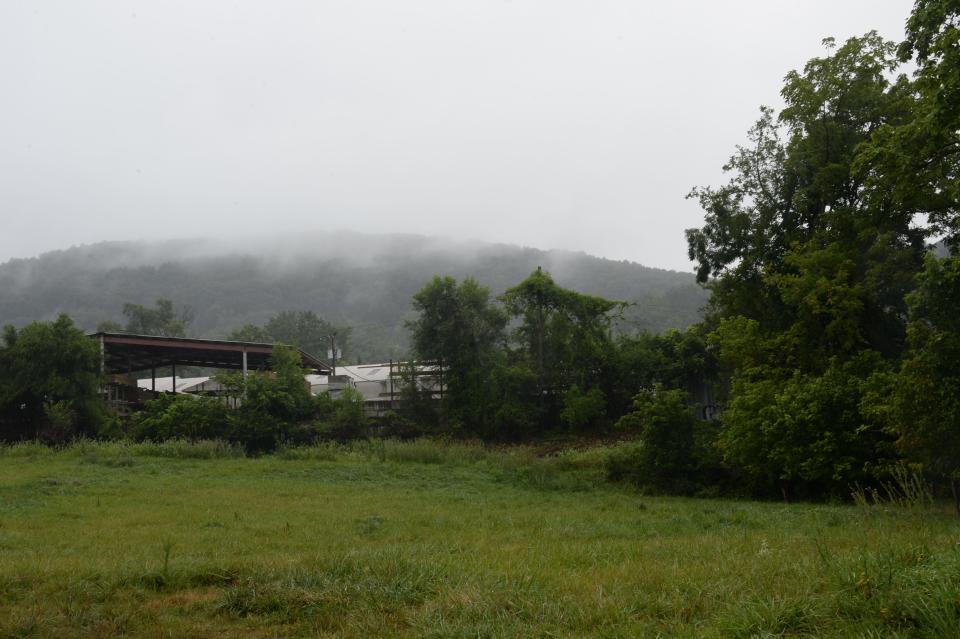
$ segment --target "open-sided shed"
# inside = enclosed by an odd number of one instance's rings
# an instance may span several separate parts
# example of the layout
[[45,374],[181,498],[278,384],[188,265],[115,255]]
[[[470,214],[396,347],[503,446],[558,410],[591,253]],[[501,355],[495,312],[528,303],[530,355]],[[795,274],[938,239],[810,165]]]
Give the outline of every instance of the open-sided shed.
[[[266,343],[246,342],[176,337],[165,337],[106,332],[99,332],[90,336],[99,342],[101,355],[101,372],[105,375],[126,374],[149,370],[155,378],[156,368],[171,367],[175,379],[177,366],[190,366],[234,370],[269,370],[274,345]],[[331,367],[311,354],[297,348],[303,366],[318,374],[330,374]]]

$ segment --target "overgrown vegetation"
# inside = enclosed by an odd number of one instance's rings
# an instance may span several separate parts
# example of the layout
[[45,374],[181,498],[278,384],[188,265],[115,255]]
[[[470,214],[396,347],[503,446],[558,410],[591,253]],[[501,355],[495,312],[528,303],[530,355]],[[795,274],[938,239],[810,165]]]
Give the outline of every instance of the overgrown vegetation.
[[[245,378],[238,373],[221,374],[218,379],[226,388],[225,394],[215,397],[187,395],[166,395],[148,402],[145,409],[134,415],[129,434],[136,440],[162,441],[173,438],[190,440],[219,439],[242,446],[250,453],[270,452],[282,445],[310,444],[320,439],[358,439],[367,435],[361,397],[349,388],[334,400],[326,394],[314,397],[304,379],[305,370],[301,368],[299,354],[292,348],[276,345],[271,360],[272,372],[252,372]],[[229,409],[225,399],[238,407]]]
[[647,496],[630,489],[605,484],[600,473],[606,448],[542,457],[527,448],[487,449],[475,443],[370,441],[293,448],[250,459],[235,459],[242,449],[198,443],[81,443],[58,450],[32,443],[0,448],[0,636],[318,636],[374,637],[439,636],[833,636],[950,637],[960,633],[960,571],[954,518],[934,507],[796,505]]

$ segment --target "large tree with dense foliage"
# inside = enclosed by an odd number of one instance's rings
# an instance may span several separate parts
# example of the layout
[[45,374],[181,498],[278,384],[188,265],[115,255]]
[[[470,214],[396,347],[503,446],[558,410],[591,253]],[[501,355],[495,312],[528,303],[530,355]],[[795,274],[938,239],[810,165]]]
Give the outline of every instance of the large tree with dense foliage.
[[[527,278],[500,296],[501,308],[490,297],[488,290],[469,277],[461,283],[450,277],[435,277],[415,296],[413,306],[420,316],[410,324],[416,358],[442,366],[444,388],[444,411],[454,425],[480,436],[511,439],[524,438],[563,427],[573,431],[597,431],[621,415],[638,389],[634,379],[619,379],[618,346],[611,336],[612,325],[624,304],[566,289],[556,284],[548,273],[538,268]],[[621,398],[611,411],[607,392]],[[510,315],[513,319],[512,340],[505,331]]]
[[575,384],[582,392],[598,385],[601,369],[612,342],[611,329],[616,313],[626,307],[624,303],[584,294],[557,285],[548,273],[539,268],[522,282],[506,291],[501,298],[508,313],[519,321],[512,335],[517,348],[513,358],[534,372],[537,386],[537,396],[541,402],[557,396]]
[[413,306],[419,317],[407,324],[412,334],[413,349],[416,359],[436,365],[442,369],[442,382],[444,386],[444,412],[459,425],[473,432],[486,433],[491,430],[498,407],[498,386],[494,380],[495,371],[501,364],[506,315],[492,303],[489,290],[470,277],[459,284],[453,277],[433,277],[413,298]]
[[862,148],[857,162],[871,197],[904,215],[921,214],[932,233],[945,238],[947,244],[956,249],[960,240],[960,27],[960,5],[954,0],[918,0],[907,23],[906,38],[899,48],[899,59],[917,64],[912,87],[914,98],[912,116],[905,122],[888,122],[875,131],[871,143]]
[[[871,206],[921,220],[925,231],[945,245],[955,256],[960,245],[960,4],[953,0],[918,0],[907,23],[906,38],[899,48],[899,59],[917,64],[912,85],[914,99],[911,117],[904,122],[887,122],[875,131],[870,142],[861,147],[855,166],[865,176],[864,183]],[[878,376],[876,386],[863,409],[883,422],[897,442],[899,452],[935,476],[949,478],[960,515],[960,378],[957,362],[960,352],[960,270],[956,257],[941,259],[928,254],[923,272],[917,277],[918,289],[906,297],[910,308],[906,356],[898,372]]]
[[7,440],[38,438],[58,443],[79,435],[95,436],[105,417],[103,408],[98,398],[100,357],[97,344],[76,327],[68,316],[62,315],[54,322],[33,322],[18,331],[11,326],[5,327],[0,352],[0,439]]
[[703,228],[688,230],[689,254],[698,266],[698,278],[711,288],[712,322],[719,327],[712,336],[732,381],[721,444],[728,460],[747,470],[758,482],[770,488],[778,484],[787,496],[799,484],[818,490],[835,489],[863,476],[884,447],[885,435],[857,408],[871,374],[889,368],[901,354],[905,339],[906,294],[913,286],[924,255],[926,230],[914,225],[914,212],[879,196],[868,187],[869,176],[859,163],[860,154],[881,128],[902,126],[913,118],[916,98],[912,84],[904,75],[892,76],[897,67],[896,46],[871,33],[836,46],[828,39],[829,55],[811,60],[801,72],[788,73],[782,93],[786,106],[777,117],[767,108],[750,134],[751,145],[740,148],[725,168],[734,175],[727,186],[694,190],[707,215]]

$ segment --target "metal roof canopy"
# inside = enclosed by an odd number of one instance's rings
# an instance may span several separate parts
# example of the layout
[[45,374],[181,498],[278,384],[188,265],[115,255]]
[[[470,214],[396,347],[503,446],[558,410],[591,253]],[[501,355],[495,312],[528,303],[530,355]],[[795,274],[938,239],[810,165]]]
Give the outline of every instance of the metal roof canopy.
[[[142,371],[160,367],[180,365],[238,370],[250,369],[255,370],[271,369],[270,359],[273,353],[274,344],[264,343],[140,335],[124,333],[98,332],[89,336],[99,341],[104,373],[113,374]],[[330,366],[312,355],[297,348],[303,366],[319,374],[329,374]]]

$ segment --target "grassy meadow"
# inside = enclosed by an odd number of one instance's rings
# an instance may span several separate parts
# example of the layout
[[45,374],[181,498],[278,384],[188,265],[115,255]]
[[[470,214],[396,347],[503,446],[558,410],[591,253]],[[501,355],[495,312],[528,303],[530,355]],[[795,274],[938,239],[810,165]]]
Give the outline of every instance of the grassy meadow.
[[491,451],[472,445],[381,442],[287,450],[253,459],[221,443],[80,444],[58,451],[31,444],[0,448],[0,637],[770,637],[793,636],[884,637],[960,637],[960,525],[947,508],[794,504],[656,497],[603,481],[603,449],[540,457],[523,448]]

